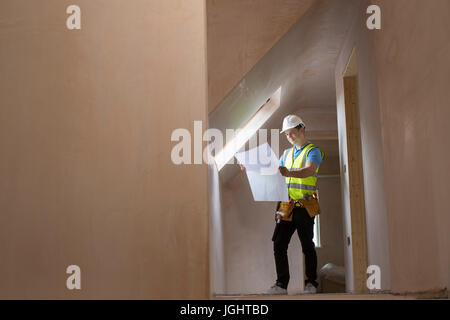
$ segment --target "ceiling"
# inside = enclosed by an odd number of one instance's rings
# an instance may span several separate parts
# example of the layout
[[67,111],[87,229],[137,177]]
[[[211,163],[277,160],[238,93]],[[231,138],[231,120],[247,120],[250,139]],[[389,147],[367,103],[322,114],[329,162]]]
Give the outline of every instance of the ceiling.
[[221,101],[245,75],[292,26],[311,6],[317,0],[207,0],[208,77],[209,81],[208,86],[209,112],[213,111]]

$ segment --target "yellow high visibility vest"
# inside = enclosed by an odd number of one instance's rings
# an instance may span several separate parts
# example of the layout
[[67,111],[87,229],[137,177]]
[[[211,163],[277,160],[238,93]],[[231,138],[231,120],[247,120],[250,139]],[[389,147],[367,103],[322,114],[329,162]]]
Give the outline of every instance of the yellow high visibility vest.
[[[288,193],[291,199],[295,200],[304,199],[306,195],[313,195],[316,191],[316,185],[319,168],[321,166],[318,166],[315,171],[314,175],[306,178],[300,178],[286,177],[286,182],[288,189]],[[321,153],[323,159],[325,154],[317,147],[311,143],[304,147],[299,156],[293,162],[294,148],[289,149],[285,150],[283,155],[284,159],[284,163],[285,167],[292,171],[296,171],[306,166],[306,159],[308,154],[313,148],[317,148]]]

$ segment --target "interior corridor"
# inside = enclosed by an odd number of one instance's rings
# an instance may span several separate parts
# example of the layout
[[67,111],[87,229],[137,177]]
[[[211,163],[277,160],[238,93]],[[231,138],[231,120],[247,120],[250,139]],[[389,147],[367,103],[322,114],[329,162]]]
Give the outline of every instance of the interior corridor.
[[[250,1],[228,3],[208,1],[209,127],[222,130],[246,128],[247,121],[263,110],[269,98],[281,87],[280,106],[260,128],[269,131],[267,142],[272,143],[271,129],[280,130],[283,119],[288,114],[298,114],[306,123],[306,138],[324,151],[325,157],[317,181],[322,211],[316,224],[316,250],[318,258],[319,295],[303,295],[304,268],[300,242],[296,233],[292,237],[288,252],[291,277],[286,299],[389,299],[442,298],[448,296],[448,235],[440,221],[448,225],[448,206],[443,203],[440,210],[431,212],[418,203],[418,194],[424,192],[436,201],[438,180],[427,180],[428,188],[419,188],[415,182],[400,188],[423,163],[415,156],[401,152],[418,141],[443,141],[434,130],[418,136],[411,131],[414,121],[430,123],[437,112],[448,115],[448,109],[443,106],[449,97],[440,83],[425,90],[419,70],[429,70],[428,77],[441,76],[449,80],[439,69],[438,60],[446,70],[450,67],[443,54],[449,50],[449,43],[440,29],[432,30],[427,14],[448,7],[448,3],[438,1],[428,6],[422,2],[394,3],[386,1],[297,1],[295,19],[288,15],[281,17],[274,13],[280,27],[290,23],[291,27],[275,36],[273,27],[268,35],[256,32],[274,24],[263,10],[255,12]],[[211,275],[211,290],[215,297],[247,298],[280,298],[263,295],[276,279],[271,237],[273,233],[275,202],[254,202],[247,176],[236,163],[222,167],[209,166],[210,207]],[[366,26],[369,15],[366,8],[375,3],[383,10],[381,30],[371,30]],[[368,289],[367,284],[369,266],[377,266],[381,272],[380,288]],[[422,105],[409,97],[420,88],[420,101],[436,101],[429,95],[434,92],[443,98],[442,104]],[[408,215],[422,207],[430,219],[416,224]],[[291,146],[284,136],[280,134],[278,155]],[[431,243],[440,250],[438,255],[426,249]],[[255,132],[250,141],[263,143]],[[237,10],[242,18],[237,24],[233,24]],[[252,146],[247,142],[239,151],[249,150]],[[413,27],[407,23],[414,20],[420,24]],[[289,7],[292,3],[286,1],[279,5]],[[236,48],[232,54],[226,47]],[[428,56],[437,58],[432,64]],[[435,21],[445,22],[442,16]],[[427,262],[420,257],[427,254]],[[432,40],[426,37],[432,31]],[[429,47],[420,46],[425,41]]]
[[[175,299],[445,299],[450,287],[450,229],[448,121],[450,117],[450,0],[80,0],[76,1],[46,0],[0,0],[0,299]],[[321,211],[314,224],[319,293],[305,295],[304,260],[298,235],[293,235],[288,249],[290,277],[287,295],[273,296],[262,295],[276,282],[273,241],[277,201],[255,201],[246,175],[236,163],[226,164],[238,152],[266,142],[258,133],[267,132],[267,142],[279,158],[291,145],[281,132],[283,119],[291,113],[300,116],[306,124],[306,137],[325,153],[317,179]],[[243,143],[234,149],[232,142],[208,156],[208,130]],[[70,281],[72,268],[80,270],[81,288]]]

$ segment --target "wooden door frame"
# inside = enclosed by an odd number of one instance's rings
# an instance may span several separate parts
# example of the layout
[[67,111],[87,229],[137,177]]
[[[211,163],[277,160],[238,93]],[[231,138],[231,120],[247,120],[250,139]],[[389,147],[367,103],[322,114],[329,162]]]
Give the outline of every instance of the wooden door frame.
[[351,234],[353,274],[353,293],[367,293],[368,289],[366,284],[367,278],[367,267],[368,263],[367,254],[367,244],[365,210],[364,187],[362,161],[361,135],[360,124],[358,98],[358,77],[357,54],[355,47],[348,60],[348,62],[342,77],[344,92],[345,116],[346,137],[347,141],[346,146],[348,181],[348,187],[350,218]]

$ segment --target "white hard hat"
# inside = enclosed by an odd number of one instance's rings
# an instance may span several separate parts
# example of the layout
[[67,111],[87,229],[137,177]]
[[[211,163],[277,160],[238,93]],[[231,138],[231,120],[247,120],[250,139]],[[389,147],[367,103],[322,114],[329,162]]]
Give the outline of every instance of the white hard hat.
[[305,127],[305,124],[301,118],[295,115],[289,115],[284,118],[283,123],[282,131],[279,133],[282,133],[286,131],[287,130],[297,127],[299,125],[303,125],[301,126]]

